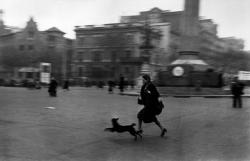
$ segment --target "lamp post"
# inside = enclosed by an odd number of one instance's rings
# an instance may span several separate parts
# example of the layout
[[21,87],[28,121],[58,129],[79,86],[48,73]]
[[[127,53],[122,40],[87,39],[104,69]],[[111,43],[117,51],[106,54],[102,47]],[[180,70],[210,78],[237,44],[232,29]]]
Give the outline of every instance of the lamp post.
[[145,74],[149,74],[150,76],[151,70],[150,64],[151,50],[155,47],[151,44],[152,36],[152,30],[149,25],[148,20],[145,20],[145,24],[143,30],[143,36],[144,42],[143,40],[141,47],[140,45],[141,56],[143,63],[141,66],[139,78],[138,76],[137,81],[137,86],[142,86],[142,80],[141,75]]
[[146,18],[145,23],[143,30],[143,39],[144,39],[141,46],[140,47],[141,53],[141,57],[143,61],[143,65],[142,63],[140,74],[142,75],[143,74],[148,74],[152,73],[149,71],[151,71],[150,62],[151,52],[154,47],[152,44],[152,30],[149,23],[147,19]]
[[151,42],[152,38],[152,29],[151,29],[149,24],[147,20],[145,22],[144,28],[143,30],[144,34],[143,36],[144,40],[141,46],[140,45],[141,53],[142,53],[141,56],[143,60],[143,63],[150,63],[150,61],[151,51],[154,47]]

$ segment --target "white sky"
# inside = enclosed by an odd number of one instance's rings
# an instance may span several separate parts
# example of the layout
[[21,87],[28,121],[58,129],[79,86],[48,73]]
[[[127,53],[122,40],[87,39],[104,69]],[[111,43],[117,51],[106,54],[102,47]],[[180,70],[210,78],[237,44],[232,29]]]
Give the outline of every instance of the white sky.
[[[145,11],[155,7],[157,7],[163,10],[178,11],[183,10],[184,6],[184,0],[0,0],[0,8],[4,10],[3,18],[6,25],[11,26],[24,27],[30,16],[32,16],[37,23],[39,30],[45,30],[52,27],[56,27],[66,33],[65,37],[73,38],[75,37],[74,26],[93,25],[99,25],[107,23],[114,23],[119,22],[120,16],[124,15],[137,15],[141,11]],[[245,41],[245,50],[250,50],[250,0],[201,0],[200,9],[200,16],[213,19],[216,24],[218,24],[218,33],[220,37],[227,37],[232,36],[244,39]]]

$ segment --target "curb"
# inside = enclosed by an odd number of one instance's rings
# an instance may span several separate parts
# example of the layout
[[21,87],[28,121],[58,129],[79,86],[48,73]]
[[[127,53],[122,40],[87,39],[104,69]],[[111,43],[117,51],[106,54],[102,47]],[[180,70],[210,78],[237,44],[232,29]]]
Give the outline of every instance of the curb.
[[[233,96],[231,95],[174,95],[168,94],[170,95],[165,94],[161,94],[162,97],[169,97],[184,98],[196,97],[211,98],[230,98]],[[121,93],[120,95],[133,96],[138,96],[139,94],[140,93],[132,92],[123,92],[125,93]],[[250,98],[250,95],[248,94],[246,95],[241,96],[244,98]]]

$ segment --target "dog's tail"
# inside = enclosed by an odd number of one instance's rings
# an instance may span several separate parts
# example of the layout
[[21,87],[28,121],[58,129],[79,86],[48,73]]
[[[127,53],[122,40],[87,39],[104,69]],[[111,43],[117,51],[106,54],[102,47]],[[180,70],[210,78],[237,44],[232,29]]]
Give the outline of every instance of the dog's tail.
[[131,126],[135,126],[137,124],[133,123],[132,122]]

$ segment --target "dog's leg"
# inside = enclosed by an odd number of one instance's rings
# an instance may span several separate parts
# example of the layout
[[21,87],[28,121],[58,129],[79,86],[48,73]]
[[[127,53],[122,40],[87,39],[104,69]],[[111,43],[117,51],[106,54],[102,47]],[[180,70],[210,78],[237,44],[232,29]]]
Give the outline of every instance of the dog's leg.
[[134,140],[137,141],[137,136],[136,134]]
[[129,132],[133,137],[134,135],[134,140],[137,141],[137,135],[135,130],[133,131],[129,131]]
[[139,133],[137,133],[138,137],[139,135],[142,140],[142,135]]

